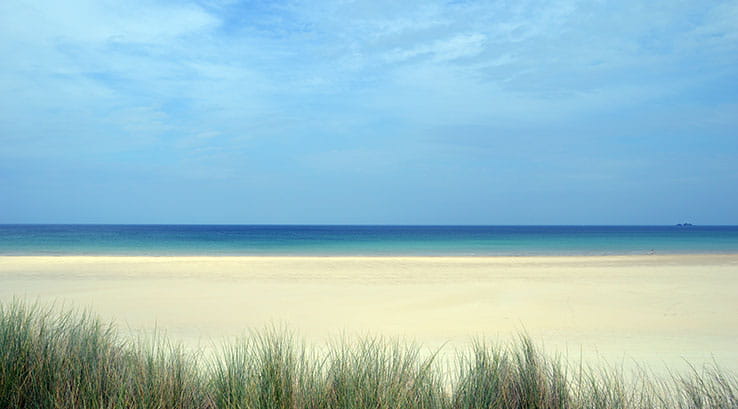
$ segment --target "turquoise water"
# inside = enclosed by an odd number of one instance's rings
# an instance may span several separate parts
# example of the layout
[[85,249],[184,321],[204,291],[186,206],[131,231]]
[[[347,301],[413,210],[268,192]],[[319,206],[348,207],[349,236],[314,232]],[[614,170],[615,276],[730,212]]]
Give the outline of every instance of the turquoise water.
[[280,226],[248,225],[0,225],[0,255],[324,255],[425,255],[432,256],[507,255],[601,255],[667,253],[738,253],[738,226],[692,226],[688,227],[666,226]]

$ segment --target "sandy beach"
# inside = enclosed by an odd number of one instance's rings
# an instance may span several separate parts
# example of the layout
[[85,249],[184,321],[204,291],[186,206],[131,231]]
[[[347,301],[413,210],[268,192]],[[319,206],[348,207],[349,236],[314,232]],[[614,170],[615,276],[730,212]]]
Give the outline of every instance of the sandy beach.
[[677,368],[686,360],[698,365],[713,359],[725,368],[738,369],[738,255],[648,255],[640,256],[568,257],[212,257],[0,256],[0,301],[7,302],[15,298],[89,309],[103,318],[114,320],[123,331],[161,330],[173,339],[194,346],[210,345],[271,324],[285,325],[310,342],[319,343],[341,334],[371,334],[403,337],[434,348],[442,345],[465,346],[475,335],[506,342],[524,329],[548,351],[627,366],[638,362],[656,370],[665,364]]

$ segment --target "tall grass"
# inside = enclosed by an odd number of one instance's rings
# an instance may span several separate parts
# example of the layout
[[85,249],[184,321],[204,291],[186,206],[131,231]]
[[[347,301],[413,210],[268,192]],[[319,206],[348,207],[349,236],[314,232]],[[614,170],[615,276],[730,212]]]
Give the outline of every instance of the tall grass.
[[170,346],[161,340],[131,344],[121,339],[111,324],[104,324],[87,313],[53,313],[49,310],[16,302],[8,305],[0,305],[0,408],[199,408],[206,399],[205,378],[195,368],[193,358],[177,347]]
[[545,409],[654,408],[665,409],[738,408],[738,376],[712,366],[666,377],[656,377],[643,370],[634,376],[625,376],[618,369],[570,367],[561,360],[542,354],[526,336],[506,346],[495,346],[477,342],[447,367],[436,361],[434,354],[423,354],[419,347],[381,338],[337,342],[324,349],[306,348],[288,331],[272,328],[224,346],[213,357],[202,357],[170,344],[162,337],[131,341],[120,336],[112,325],[104,323],[87,313],[59,312],[19,302],[0,304],[0,408],[184,408],[343,409],[362,408],[454,409],[527,408]]
[[460,357],[459,372],[453,397],[453,407],[462,409],[495,408],[570,408],[572,400],[570,386],[566,373],[559,361],[548,359],[537,351],[529,338],[523,336],[513,348],[494,348],[482,343],[475,343],[471,354]]

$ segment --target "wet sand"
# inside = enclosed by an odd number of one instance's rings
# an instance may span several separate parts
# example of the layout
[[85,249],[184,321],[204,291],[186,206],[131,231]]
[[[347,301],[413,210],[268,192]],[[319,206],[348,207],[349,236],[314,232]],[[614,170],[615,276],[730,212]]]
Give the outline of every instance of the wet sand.
[[286,325],[311,342],[321,343],[342,333],[400,336],[434,348],[447,343],[446,349],[466,346],[475,335],[506,342],[524,329],[547,350],[590,361],[629,366],[636,362],[657,370],[665,365],[678,368],[686,360],[697,365],[712,360],[729,369],[738,370],[738,255],[654,255],[644,256],[560,257],[210,257],[0,256],[0,301],[7,302],[15,298],[90,309],[103,318],[115,320],[123,331],[149,331],[156,328],[189,346],[208,346],[271,324]]

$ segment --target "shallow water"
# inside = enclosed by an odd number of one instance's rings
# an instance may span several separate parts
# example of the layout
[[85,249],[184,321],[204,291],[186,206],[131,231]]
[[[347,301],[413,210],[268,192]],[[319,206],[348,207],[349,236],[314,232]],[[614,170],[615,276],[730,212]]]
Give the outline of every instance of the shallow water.
[[694,226],[688,227],[666,226],[342,226],[196,225],[0,225],[0,255],[390,255],[477,256],[576,255],[616,255],[662,253],[738,253],[738,226]]

